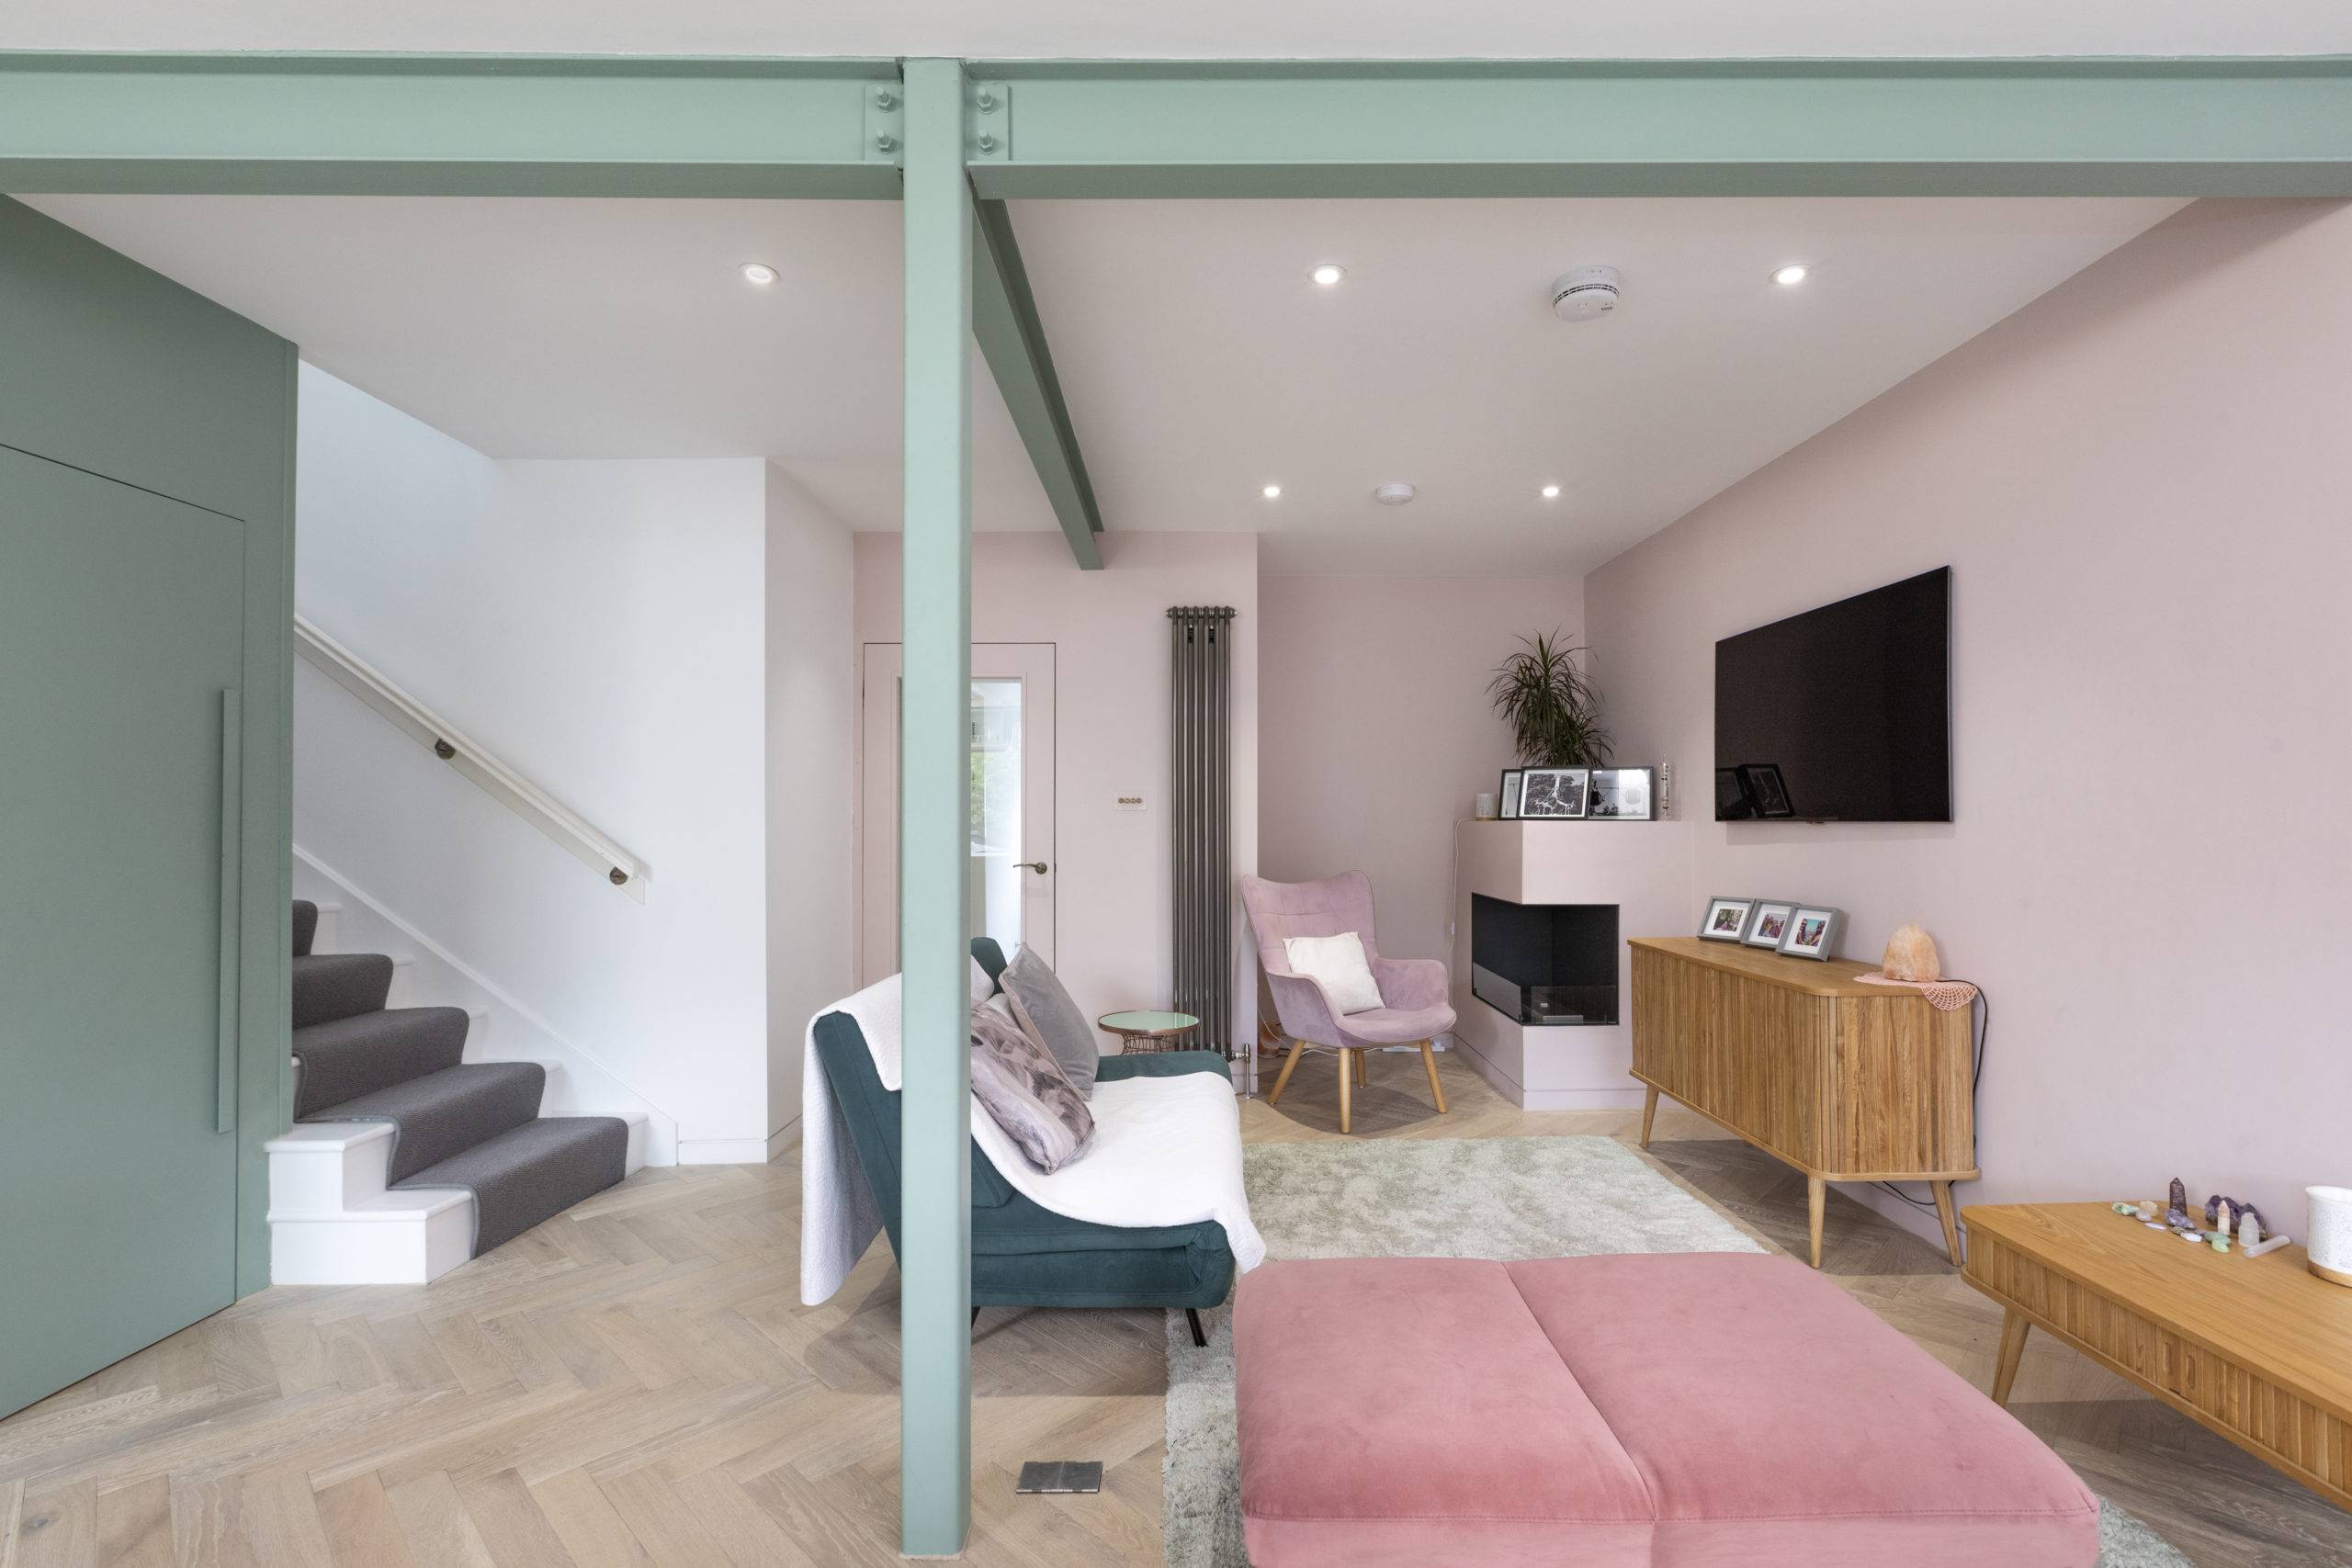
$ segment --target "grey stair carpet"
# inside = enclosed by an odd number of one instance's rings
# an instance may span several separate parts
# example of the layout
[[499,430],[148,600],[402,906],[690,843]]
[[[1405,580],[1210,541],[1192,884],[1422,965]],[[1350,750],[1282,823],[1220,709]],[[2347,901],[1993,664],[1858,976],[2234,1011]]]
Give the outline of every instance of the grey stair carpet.
[[292,1024],[299,1029],[383,1009],[395,967],[387,954],[353,954],[299,955],[292,959]]
[[395,1143],[387,1177],[388,1185],[397,1186],[414,1174],[536,1118],[544,1090],[545,1070],[536,1063],[481,1063],[455,1066],[326,1108],[305,1119],[315,1122],[389,1121],[395,1125]]
[[326,1109],[460,1064],[470,1021],[464,1009],[436,1007],[377,1010],[298,1029],[293,1034],[293,1049],[300,1065],[296,1107],[296,1119],[317,1116],[327,1120]]
[[627,1147],[627,1125],[616,1117],[536,1118],[424,1169],[401,1185],[407,1190],[452,1186],[470,1189],[475,1198],[474,1256],[500,1245],[550,1216],[620,1180]]
[[395,1189],[462,1188],[474,1196],[474,1257],[510,1239],[622,1179],[627,1156],[628,1125],[616,1117],[539,1118],[547,1074],[537,1063],[464,1063],[469,1016],[458,1008],[385,1009],[394,964],[381,954],[311,954],[318,910],[300,900],[294,906],[293,1046],[298,1066],[295,1120],[307,1122],[382,1121],[394,1125],[386,1182]]

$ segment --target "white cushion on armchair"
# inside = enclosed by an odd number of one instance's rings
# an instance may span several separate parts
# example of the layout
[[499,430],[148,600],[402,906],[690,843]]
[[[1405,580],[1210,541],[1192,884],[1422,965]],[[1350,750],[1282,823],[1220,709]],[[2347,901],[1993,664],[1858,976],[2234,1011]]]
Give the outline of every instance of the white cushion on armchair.
[[1381,1009],[1385,1004],[1357,932],[1350,931],[1324,937],[1285,937],[1284,954],[1292,973],[1317,981],[1340,1014],[1351,1014]]

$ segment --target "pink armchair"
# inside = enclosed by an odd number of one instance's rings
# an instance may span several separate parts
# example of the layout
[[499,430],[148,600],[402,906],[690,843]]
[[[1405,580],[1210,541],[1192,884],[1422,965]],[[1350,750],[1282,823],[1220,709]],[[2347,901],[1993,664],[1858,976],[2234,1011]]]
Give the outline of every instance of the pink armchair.
[[[1241,892],[1289,1051],[1267,1103],[1277,1103],[1306,1047],[1326,1048],[1340,1053],[1340,1131],[1351,1132],[1352,1087],[1369,1083],[1364,1054],[1399,1044],[1419,1045],[1438,1112],[1447,1112],[1434,1058],[1431,1041],[1455,1025],[1447,968],[1437,959],[1384,959],[1374,940],[1372,888],[1364,873],[1349,872],[1310,883],[1283,884],[1248,875],[1241,878]],[[1342,1015],[1320,983],[1290,971],[1283,940],[1293,936],[1332,936],[1350,931],[1360,938],[1384,1004],[1377,1009]]]

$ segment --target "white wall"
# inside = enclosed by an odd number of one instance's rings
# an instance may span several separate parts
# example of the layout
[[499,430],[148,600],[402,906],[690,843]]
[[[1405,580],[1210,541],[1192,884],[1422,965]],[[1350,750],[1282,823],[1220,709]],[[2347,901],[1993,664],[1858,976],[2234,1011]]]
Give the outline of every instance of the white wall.
[[297,604],[302,613],[478,741],[650,863],[647,901],[632,901],[313,671],[299,671],[295,729],[295,836],[303,850],[503,989],[677,1122],[682,1158],[761,1158],[778,1122],[769,1084],[766,554],[773,537],[793,530],[770,515],[768,468],[761,459],[495,462],[307,366],[300,378]]
[[[1125,1008],[1166,1006],[1171,970],[1168,607],[1184,604],[1231,604],[1238,611],[1231,647],[1232,856],[1237,877],[1259,864],[1259,623],[1257,538],[1250,535],[1110,532],[1102,536],[1105,570],[1081,572],[1058,533],[986,533],[973,537],[972,637],[976,642],[1051,643],[1057,649],[1056,969],[1089,1018]],[[901,540],[896,534],[857,535],[855,639],[860,644],[899,641]],[[1237,1044],[1245,1047],[1256,1030],[1255,966],[1236,897]],[[1148,797],[1143,813],[1117,812],[1114,796],[1139,791]]]
[[1261,864],[1265,876],[1292,882],[1360,868],[1373,880],[1380,948],[1390,956],[1449,957],[1454,823],[1472,815],[1475,795],[1497,790],[1501,771],[1514,763],[1509,731],[1491,707],[1485,690],[1496,665],[1526,637],[1558,632],[1581,642],[1585,598],[1580,578],[1268,578],[1261,584]]
[[[1711,893],[1820,898],[1849,911],[1846,955],[1875,960],[1894,924],[1917,919],[1939,941],[1948,971],[1983,982],[1995,1008],[1979,1109],[1983,1182],[1961,1194],[1973,1202],[2156,1196],[2178,1174],[2198,1201],[2215,1191],[2248,1199],[2300,1235],[2306,1184],[2352,1180],[2352,1064],[2336,980],[2352,945],[2352,845],[2343,782],[2352,775],[2352,649],[2343,627],[2352,555],[2343,501],[2352,491],[2352,210],[2338,203],[2198,203],[1590,576],[1586,583],[1597,671],[1626,754],[1677,762],[1694,842],[1688,931]],[[1718,637],[1947,563],[1954,568],[1955,817],[1951,825],[1717,824],[1704,818],[1712,759],[1712,652]]]
[[855,990],[852,888],[857,710],[853,622],[854,555],[851,534],[786,475],[772,467],[766,470],[766,662],[768,1008],[768,1114],[772,1145],[779,1145],[799,1116],[806,1024],[819,1010]]

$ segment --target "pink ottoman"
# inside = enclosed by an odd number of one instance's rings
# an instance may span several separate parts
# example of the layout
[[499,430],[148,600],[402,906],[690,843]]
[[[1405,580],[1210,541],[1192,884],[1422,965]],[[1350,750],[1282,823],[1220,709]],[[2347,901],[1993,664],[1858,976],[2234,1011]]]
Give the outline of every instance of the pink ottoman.
[[1810,1269],[1773,1256],[1695,1253],[1515,1262],[1409,1258],[1271,1262],[1241,1280],[1234,1331],[1246,1543],[1255,1568],[2093,1568],[2098,1555],[2098,1503],[2056,1456],[2002,1409]]

